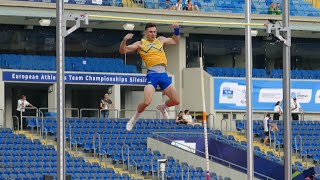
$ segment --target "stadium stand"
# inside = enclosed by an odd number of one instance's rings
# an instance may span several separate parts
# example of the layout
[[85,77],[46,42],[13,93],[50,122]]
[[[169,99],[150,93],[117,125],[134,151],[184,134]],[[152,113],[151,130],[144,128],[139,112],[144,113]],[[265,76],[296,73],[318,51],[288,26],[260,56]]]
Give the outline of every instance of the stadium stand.
[[[124,65],[124,60],[117,58],[97,58],[85,57],[87,58],[81,57],[65,57],[65,71],[73,71],[96,72],[106,72],[129,73],[139,73],[136,66],[132,65]],[[35,70],[45,70],[52,71],[56,69],[56,61],[54,56],[42,56],[28,55],[6,54],[0,54],[0,68],[5,69],[12,69]]]
[[[35,180],[42,179],[44,175],[49,175],[57,179],[56,171],[57,169],[57,153],[53,145],[44,146],[39,140],[35,140],[27,139],[24,134],[14,134],[11,129],[0,128],[0,179],[13,179],[18,180],[31,179]],[[113,169],[109,168],[103,168],[97,163],[91,163],[85,162],[83,158],[71,156],[67,151],[66,153],[66,160],[67,164],[66,171],[67,174],[72,174],[73,179],[122,179],[131,179],[129,177],[115,173]]]
[[[222,77],[245,77],[245,69],[243,68],[227,68],[211,67],[207,67],[207,72],[213,76]],[[291,78],[294,79],[320,79],[320,71],[318,70],[292,70],[291,73]],[[283,71],[280,69],[271,69],[269,74],[268,75],[265,69],[253,69],[252,72],[252,76],[258,78],[282,78]]]
[[[238,0],[234,1],[228,0],[223,1],[213,0],[194,0],[193,3],[199,7],[201,11],[206,12],[232,13],[244,13],[244,9],[245,0]],[[69,0],[64,3],[73,4],[95,5],[110,6],[116,6],[120,7],[124,6],[135,7],[142,7],[152,9],[159,9],[157,8],[163,9],[165,1],[163,0],[150,0],[140,1],[136,0],[135,3],[128,3],[128,1],[123,0],[110,1],[112,0],[104,0],[100,1],[86,0],[81,1],[73,0]],[[320,16],[320,9],[312,7],[312,3],[301,0],[294,0],[290,2],[290,15],[295,16]],[[252,13],[257,14],[268,14],[268,8],[272,2],[275,3],[282,3],[279,0],[275,1],[269,0],[252,0]],[[24,0],[22,1],[43,2],[50,2],[55,3],[55,0]],[[175,5],[176,1],[171,0],[171,4]],[[186,3],[186,1],[183,2]]]
[[[180,163],[179,161],[170,156],[166,156],[157,150],[152,151],[147,148],[147,137],[153,137],[152,132],[159,132],[163,131],[168,132],[203,132],[203,127],[199,125],[177,125],[174,120],[146,119],[140,119],[135,127],[132,131],[128,132],[125,131],[125,126],[128,119],[121,118],[117,119],[76,118],[68,118],[66,122],[71,127],[71,138],[76,140],[78,146],[83,148],[84,152],[91,153],[95,148],[97,154],[106,152],[107,156],[112,159],[112,163],[115,164],[123,163],[127,164],[128,152],[126,148],[122,157],[122,151],[123,145],[129,145],[130,162],[130,166],[134,167],[136,162],[139,171],[144,175],[150,175],[157,172],[158,167],[157,162],[157,158],[166,158],[168,161],[166,171],[168,179],[179,180],[183,170],[184,177],[188,176],[188,168],[190,171],[190,179],[205,179],[205,174],[204,170],[198,167],[194,167],[183,162]],[[52,135],[56,136],[56,118],[49,117],[44,119],[44,126]],[[34,127],[36,123],[36,118],[28,118],[27,121],[29,127]],[[211,179],[223,179],[223,177],[219,176],[215,173],[211,171]],[[68,142],[69,140],[70,130],[66,127],[66,135]],[[100,150],[99,148],[98,134],[101,138]],[[93,138],[95,138],[95,144],[93,144]],[[187,136],[193,136],[192,134]]]
[[[299,170],[303,170],[307,163],[304,163],[308,161],[309,167],[314,166],[313,163],[315,164],[319,163],[320,159],[320,152],[318,148],[320,144],[319,137],[320,124],[319,121],[292,121],[292,148],[295,152],[294,164]],[[273,143],[275,143],[276,147],[280,146],[282,148],[284,144],[284,130],[283,121],[272,121],[277,124],[279,128],[279,132],[275,134],[271,132],[271,139]],[[264,135],[262,125],[262,121],[254,120],[254,126],[253,130],[255,136],[264,139]],[[243,120],[236,120],[236,127],[239,132],[245,130],[245,125]],[[277,156],[275,152],[273,150],[273,156]],[[303,159],[303,161],[300,160]]]

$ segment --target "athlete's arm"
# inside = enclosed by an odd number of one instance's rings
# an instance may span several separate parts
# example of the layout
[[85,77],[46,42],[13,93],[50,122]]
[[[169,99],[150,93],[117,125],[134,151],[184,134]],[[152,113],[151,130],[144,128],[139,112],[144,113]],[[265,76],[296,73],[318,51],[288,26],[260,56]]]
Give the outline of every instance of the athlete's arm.
[[120,45],[119,52],[119,53],[123,54],[137,51],[138,50],[140,46],[138,46],[142,43],[139,41],[138,41],[132,44],[127,46],[127,44],[126,46],[127,40],[132,39],[133,35],[134,34],[130,33],[126,35],[123,39]]
[[174,35],[170,38],[163,37],[159,37],[159,39],[162,43],[164,45],[174,45],[179,43],[180,33],[180,28],[178,24],[173,24],[172,26],[174,29]]

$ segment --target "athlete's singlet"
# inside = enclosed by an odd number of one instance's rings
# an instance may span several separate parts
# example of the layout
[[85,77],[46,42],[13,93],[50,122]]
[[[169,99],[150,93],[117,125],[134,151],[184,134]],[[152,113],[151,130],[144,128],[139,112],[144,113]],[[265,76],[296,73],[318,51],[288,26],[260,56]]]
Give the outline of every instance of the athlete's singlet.
[[144,39],[141,39],[141,48],[139,51],[139,53],[142,59],[145,63],[147,68],[149,68],[156,65],[162,64],[166,66],[167,64],[167,59],[164,51],[163,46],[159,39],[155,39],[155,40],[151,42]]

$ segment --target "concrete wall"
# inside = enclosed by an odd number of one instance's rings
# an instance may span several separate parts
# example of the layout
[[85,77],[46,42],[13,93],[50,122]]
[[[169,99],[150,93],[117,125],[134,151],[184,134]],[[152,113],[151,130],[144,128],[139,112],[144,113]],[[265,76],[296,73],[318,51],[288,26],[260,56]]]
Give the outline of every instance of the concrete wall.
[[[142,102],[144,98],[144,92],[142,91],[131,91],[130,89],[126,89],[125,94],[125,109],[128,110],[134,110],[132,111],[126,111],[125,114],[121,113],[127,118],[131,118],[134,114],[137,108],[138,104]],[[157,113],[159,116],[158,112],[155,111],[157,105],[162,103],[164,102],[162,92],[157,91],[153,96],[153,98],[151,104],[146,109],[146,111],[141,114],[140,118],[157,118]],[[154,110],[153,112],[149,111],[147,110]]]
[[[49,84],[48,97],[48,108],[53,108],[48,111],[54,112],[58,111],[56,110],[57,106],[57,86],[55,82],[54,84],[50,85]],[[69,97],[67,91],[66,94],[66,98],[68,98]]]
[[183,89],[182,84],[183,74],[182,72],[185,67],[186,69],[186,37],[180,37],[179,45],[170,46],[166,46],[165,49],[166,54],[168,61],[167,71],[174,75],[174,84],[180,96],[181,101],[180,106],[177,106],[177,109],[180,109],[180,107],[183,107],[184,102],[182,98],[182,91]]
[[[65,91],[65,108],[72,108],[72,89],[68,88],[66,88]],[[66,110],[65,115],[67,117],[72,117],[72,113],[76,113],[71,110]],[[56,94],[55,92],[53,96],[57,95]],[[50,105],[53,106],[51,105],[56,103],[55,102]],[[56,86],[55,84],[54,86]]]
[[5,85],[3,81],[0,81],[0,126],[5,127],[4,117],[5,115],[4,108],[5,110]]
[[[182,109],[188,109],[192,111],[202,111],[202,104],[201,91],[200,72],[201,72],[199,68],[187,68],[183,70],[183,89],[182,98],[184,103],[182,107]],[[210,113],[213,112],[213,78],[206,72],[204,72],[204,83],[205,93],[206,107],[206,111]]]
[[5,111],[6,123],[5,123],[7,128],[12,128],[13,126],[12,117],[12,113],[15,112],[15,109],[12,109],[12,94],[13,96],[12,91],[12,89],[10,88],[5,88],[5,105],[4,103]]
[[[147,147],[151,149],[152,150],[158,150],[162,153],[163,153],[167,156],[172,156],[180,162],[186,162],[190,165],[192,165],[195,167],[202,167],[205,171],[206,167],[205,162],[205,158],[198,156],[194,154],[168,144],[162,142],[152,138],[147,137]],[[238,180],[247,179],[247,175],[246,174],[233,169],[214,162],[210,160],[210,172],[214,172],[224,177],[229,177],[232,179]]]
[[[114,85],[110,88],[112,88],[112,94],[110,94],[109,98],[110,98],[113,104],[113,106],[109,109],[117,109],[119,110],[121,106],[121,98],[120,85]],[[114,111],[110,111],[109,117],[111,118],[115,118],[119,115],[116,114],[119,112]]]

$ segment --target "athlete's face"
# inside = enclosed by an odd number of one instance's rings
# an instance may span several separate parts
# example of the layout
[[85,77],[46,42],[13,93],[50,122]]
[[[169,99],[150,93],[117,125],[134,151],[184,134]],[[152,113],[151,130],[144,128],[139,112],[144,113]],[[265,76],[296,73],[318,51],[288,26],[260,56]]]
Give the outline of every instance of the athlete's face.
[[157,31],[156,27],[149,27],[151,28],[147,28],[145,31],[145,35],[148,41],[152,41],[156,39],[157,35]]

